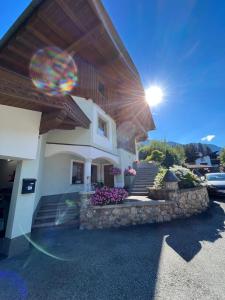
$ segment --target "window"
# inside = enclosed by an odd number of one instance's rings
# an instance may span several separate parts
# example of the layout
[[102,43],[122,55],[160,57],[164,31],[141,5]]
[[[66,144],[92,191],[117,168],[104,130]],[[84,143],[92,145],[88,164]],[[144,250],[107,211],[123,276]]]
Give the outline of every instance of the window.
[[73,161],[72,166],[72,184],[83,184],[84,182],[84,164],[81,162],[79,162]]
[[98,118],[98,134],[102,136],[106,137],[108,136],[107,129],[107,122],[100,118]]

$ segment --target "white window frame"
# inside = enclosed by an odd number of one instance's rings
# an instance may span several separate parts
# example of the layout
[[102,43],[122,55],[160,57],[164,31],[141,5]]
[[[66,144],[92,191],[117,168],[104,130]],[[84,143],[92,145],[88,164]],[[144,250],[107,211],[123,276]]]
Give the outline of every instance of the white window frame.
[[[97,134],[103,138],[104,138],[109,140],[109,121],[104,118],[104,116],[102,116],[102,115],[98,113],[97,116]],[[99,119],[101,119],[104,123],[105,121],[106,127],[106,135],[101,135],[99,132]]]
[[78,160],[71,160],[70,176],[70,184],[73,185],[80,185],[78,184],[83,185],[84,183],[84,170],[83,173],[83,183],[72,183],[73,169],[73,164],[74,162],[78,163],[83,164],[83,169],[84,167],[84,161]]

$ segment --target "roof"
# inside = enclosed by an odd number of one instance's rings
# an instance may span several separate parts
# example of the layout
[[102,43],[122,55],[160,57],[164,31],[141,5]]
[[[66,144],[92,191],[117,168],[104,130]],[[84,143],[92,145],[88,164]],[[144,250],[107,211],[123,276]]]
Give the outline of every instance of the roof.
[[[139,74],[132,60],[123,44],[110,19],[102,4],[99,0],[33,0],[27,8],[8,31],[0,42],[0,65],[5,68],[24,76],[29,77],[29,65],[32,55],[41,48],[54,45],[68,52],[76,57],[93,65],[103,77],[111,87],[112,90],[118,89],[120,94],[116,98],[122,99],[116,105],[117,111],[110,110],[111,103],[108,104],[110,114],[119,122],[123,122],[125,117],[133,119],[139,129],[139,138],[146,137],[146,132],[155,128],[154,122],[148,105],[145,100],[144,90],[140,78]],[[92,93],[92,99],[96,95]],[[100,105],[104,103],[100,100]],[[76,95],[76,89],[73,94]],[[117,108],[120,104],[120,110]]]

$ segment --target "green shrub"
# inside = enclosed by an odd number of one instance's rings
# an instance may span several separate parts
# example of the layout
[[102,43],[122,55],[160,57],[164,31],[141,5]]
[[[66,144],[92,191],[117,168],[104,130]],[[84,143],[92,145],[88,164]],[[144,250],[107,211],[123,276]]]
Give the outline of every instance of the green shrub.
[[225,166],[225,148],[223,148],[220,154],[220,159],[222,167],[223,166]]
[[163,180],[166,173],[168,169],[161,167],[159,170],[159,171],[155,178],[154,183],[154,187],[157,188],[162,188],[163,186]]
[[180,166],[172,166],[174,167],[170,167],[170,171],[172,171],[177,177],[179,181],[178,184],[180,189],[181,188],[190,188],[198,186],[200,186],[200,182],[201,182],[199,178],[193,173],[188,169]]
[[160,163],[164,160],[164,155],[161,151],[157,150],[153,150],[151,154],[152,155],[147,156],[146,161],[154,161]]

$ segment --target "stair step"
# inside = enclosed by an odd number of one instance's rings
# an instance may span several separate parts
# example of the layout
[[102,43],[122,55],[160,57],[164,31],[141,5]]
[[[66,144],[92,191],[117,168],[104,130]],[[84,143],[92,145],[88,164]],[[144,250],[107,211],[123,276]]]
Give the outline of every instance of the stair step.
[[43,205],[45,206],[41,206],[39,210],[40,211],[53,210],[57,211],[62,210],[68,210],[74,208],[72,209],[77,209],[77,206],[74,207],[70,206],[72,207],[65,205],[54,205],[56,206],[50,205],[51,206],[47,205]]
[[146,185],[150,184],[154,184],[154,182],[136,182],[132,185],[145,185],[148,184]]
[[135,190],[147,190],[147,187],[145,186],[143,187],[134,187],[133,186],[132,191]]
[[136,196],[148,196],[148,192],[131,192],[130,195],[133,196],[131,195]]
[[48,222],[39,224],[35,224],[31,227],[34,228],[48,227],[63,226],[77,226],[78,228],[79,224],[79,221],[74,221],[76,220],[69,222],[61,224],[55,224],[55,222]]
[[131,193],[138,193],[136,194],[144,193],[148,193],[148,191],[146,190],[132,190]]
[[49,210],[39,210],[37,214],[37,217],[45,215],[55,215],[61,213],[66,212],[66,214],[74,214],[79,210],[75,209],[59,210],[51,209],[47,209]]
[[134,184],[135,186],[135,184],[140,185],[152,184],[155,182],[151,181],[135,181]]
[[74,202],[70,202],[72,203],[68,202],[68,203],[64,201],[59,201],[61,202],[49,202],[45,203],[47,202],[42,202],[40,206],[42,207],[43,206],[67,206],[71,205],[75,206],[79,204],[78,201]]
[[47,212],[43,213],[39,213],[39,211],[36,216],[36,219],[41,219],[57,217],[64,216],[75,216],[79,215],[79,211],[68,211],[64,213],[63,212],[59,213],[57,212],[45,213]]
[[48,223],[50,222],[55,223],[55,221],[59,220],[63,223],[67,221],[72,220],[77,218],[77,216],[71,215],[66,215],[64,216],[52,216],[38,217],[36,218],[34,224],[43,223]]

